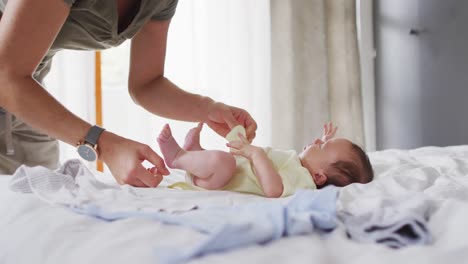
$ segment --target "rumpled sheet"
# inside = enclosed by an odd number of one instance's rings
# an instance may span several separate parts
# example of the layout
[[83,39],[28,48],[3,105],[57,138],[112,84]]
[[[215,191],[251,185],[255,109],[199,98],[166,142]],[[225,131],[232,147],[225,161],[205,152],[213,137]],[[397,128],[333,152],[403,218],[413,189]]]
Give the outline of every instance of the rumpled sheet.
[[[10,191],[24,193],[32,193],[42,200],[50,204],[61,205],[76,208],[90,204],[106,209],[106,212],[132,210],[153,212],[164,211],[173,213],[214,206],[241,204],[245,202],[264,201],[263,197],[251,195],[247,196],[229,192],[221,199],[215,194],[216,200],[210,192],[187,191],[183,192],[165,188],[136,188],[131,186],[106,183],[97,179],[96,172],[92,172],[77,158],[66,162],[55,171],[42,167],[32,167],[22,166],[18,168],[9,184]],[[174,179],[170,176],[166,176],[163,187],[179,180],[179,178]]]
[[[302,192],[295,196],[291,202],[285,204],[283,200],[277,200],[250,205],[233,207],[226,206],[208,210],[200,209],[193,213],[182,214],[174,216],[167,213],[183,212],[198,209],[198,205],[183,203],[186,207],[167,205],[163,209],[161,200],[153,204],[145,203],[133,196],[128,196],[128,188],[122,189],[118,186],[111,186],[98,181],[92,172],[78,160],[70,160],[54,172],[42,167],[31,168],[23,166],[18,169],[10,183],[10,189],[17,192],[34,193],[42,199],[50,203],[55,203],[72,208],[76,212],[111,221],[132,217],[145,217],[165,223],[185,226],[210,235],[209,241],[218,240],[215,247],[206,242],[184,251],[192,253],[171,255],[170,259],[183,256],[195,257],[214,251],[226,250],[251,243],[261,243],[265,241],[265,236],[258,233],[257,223],[252,217],[257,218],[262,224],[273,223],[276,229],[297,228],[297,225],[289,224],[287,217],[298,217],[290,213],[283,215],[283,208],[302,207],[302,215],[306,212],[313,213],[308,219],[302,219],[302,229],[313,227],[318,218],[313,216],[319,214],[330,220],[329,214],[335,211],[337,191],[335,196],[328,196],[328,201],[322,198],[322,191],[310,191],[311,196],[319,196],[310,201],[320,200],[323,206],[318,208],[318,204],[307,204],[308,200],[297,198],[306,196]],[[393,248],[399,248],[411,245],[424,245],[430,241],[430,235],[426,226],[428,217],[427,210],[402,210],[401,199],[389,199],[379,205],[379,209],[357,215],[343,210],[340,215],[350,238],[362,242],[381,243]],[[418,199],[420,208],[429,208],[429,200]],[[280,238],[273,230],[267,238],[272,240]],[[215,228],[218,233],[212,233],[214,224],[223,225],[225,229]],[[253,229],[246,229],[241,226],[247,221]],[[223,216],[230,218],[228,225]],[[277,220],[287,219],[285,223]],[[230,241],[227,244],[218,241]],[[238,232],[245,229],[249,232]]]
[[[202,208],[195,206],[186,208],[187,210],[162,209],[160,205],[154,207],[148,204],[143,207],[129,207],[125,204],[119,207],[120,200],[112,201],[112,207],[108,201],[121,196],[107,194],[117,194],[118,187],[109,186],[96,180],[92,172],[78,160],[70,160],[55,171],[40,167],[31,167],[22,166],[16,171],[10,183],[10,189],[17,192],[28,193],[34,193],[42,199],[50,203],[55,203],[71,208],[73,211],[107,221],[113,221],[136,217],[142,217],[166,224],[182,226],[195,230],[204,234],[208,238],[185,248],[176,247],[172,248],[155,248],[155,255],[161,263],[180,263],[213,252],[224,251],[252,244],[259,244],[277,240],[284,236],[291,236],[307,234],[316,231],[331,231],[337,226],[336,213],[336,204],[339,188],[331,186],[320,190],[301,190],[287,202],[282,199],[271,199],[267,201],[242,205]],[[128,204],[133,199],[124,195],[125,200]]]
[[377,177],[374,181],[366,185],[354,184],[342,189],[337,207],[339,217],[345,224],[347,234],[355,241],[371,243],[380,243],[393,248],[400,248],[409,245],[425,245],[434,241],[430,231],[430,220],[446,202],[453,200],[468,202],[468,153],[462,151],[458,152],[450,152],[443,148],[435,155],[431,152],[426,152],[429,148],[421,148],[416,150],[405,151],[399,150],[390,150],[373,153],[372,161]]
[[430,243],[432,238],[428,228],[428,221],[430,217],[430,213],[433,202],[420,192],[412,195],[394,198],[381,199],[378,209],[356,215],[341,209],[339,219],[344,222],[348,236],[355,241],[366,243],[377,243],[385,245],[391,248],[398,249],[412,245],[425,245]]
[[[345,212],[357,215],[380,209],[381,201],[408,197],[422,193],[433,202],[428,211],[429,217],[428,228],[433,238],[431,245],[406,247],[402,250],[394,250],[375,243],[357,243],[346,236],[345,225],[340,225],[326,237],[314,234],[283,238],[273,243],[253,245],[193,259],[188,263],[257,263],[261,264],[282,263],[307,263],[312,260],[318,263],[378,264],[411,263],[417,264],[436,263],[466,264],[468,257],[468,230],[466,226],[468,215],[468,145],[443,148],[429,147],[412,150],[388,150],[369,154],[376,172],[376,179],[370,185],[352,184],[341,189],[338,201],[338,212]],[[86,263],[111,263],[115,264],[134,263],[156,263],[154,253],[156,247],[188,247],[206,239],[206,235],[179,226],[162,224],[148,219],[135,217],[111,222],[105,222],[94,218],[76,214],[60,206],[42,202],[36,196],[11,192],[6,187],[11,176],[0,179],[0,264],[59,263],[79,264]],[[109,185],[132,193],[129,197],[146,201],[148,205],[164,208],[167,200],[207,208],[213,206],[233,206],[269,200],[262,197],[220,191],[206,192],[179,192],[162,188],[142,189],[114,184]],[[163,183],[170,184],[171,178],[183,179],[183,174],[173,171],[171,176],[166,177]]]

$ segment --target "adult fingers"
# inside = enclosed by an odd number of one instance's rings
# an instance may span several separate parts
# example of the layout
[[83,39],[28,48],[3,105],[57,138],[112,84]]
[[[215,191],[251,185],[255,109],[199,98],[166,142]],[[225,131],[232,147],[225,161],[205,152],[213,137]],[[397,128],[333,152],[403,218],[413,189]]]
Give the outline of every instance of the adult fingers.
[[231,129],[239,125],[239,122],[235,119],[233,114],[230,108],[229,111],[225,111],[222,113],[222,117],[224,121],[228,126]]
[[203,122],[199,122],[197,126],[197,130],[198,129],[201,131],[203,127],[204,123]]
[[159,172],[160,172],[164,175],[169,175],[169,172],[165,165],[165,164],[162,158],[148,146],[146,145],[145,144],[141,150],[141,153],[144,157],[147,160],[155,166]]
[[247,126],[246,129],[246,133],[248,141],[251,142],[252,142],[256,135],[257,125],[257,124],[252,118],[251,121]]
[[128,178],[127,184],[128,184],[135,187],[147,187],[147,185],[137,178],[130,178],[129,180]]
[[255,137],[257,128],[257,124],[256,122],[251,116],[248,112],[242,109],[236,109],[239,111],[238,118],[241,120],[237,120],[245,127],[246,133],[247,138],[249,142],[253,142],[252,141]]
[[[160,173],[159,172],[156,167],[153,167],[146,170],[148,171],[152,174],[153,174],[154,177],[160,178],[161,182],[163,179],[164,175],[163,175]],[[159,186],[160,181],[158,184]]]
[[125,177],[116,177],[117,182],[121,185],[127,184],[136,187],[147,187],[147,185],[145,184],[134,175],[132,174],[129,175]]
[[154,175],[154,174],[158,173],[158,171],[156,167],[151,167],[153,168],[147,168],[148,171]]
[[137,167],[135,171],[136,177],[139,180],[149,187],[157,187],[162,180],[162,175],[158,173],[156,174],[154,174],[145,169],[142,165],[141,165]]
[[223,137],[224,137],[232,130],[225,124],[221,124],[216,122],[210,121],[207,122],[207,123],[210,128],[218,134]]
[[115,174],[113,174],[116,180],[119,185],[123,185],[127,184],[136,187],[147,187],[146,185],[137,178],[130,175],[128,176],[115,176]]

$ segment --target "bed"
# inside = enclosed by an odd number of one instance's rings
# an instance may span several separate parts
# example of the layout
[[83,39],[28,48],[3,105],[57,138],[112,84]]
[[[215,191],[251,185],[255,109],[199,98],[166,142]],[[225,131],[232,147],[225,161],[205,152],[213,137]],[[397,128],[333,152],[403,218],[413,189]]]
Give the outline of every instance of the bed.
[[[315,234],[283,238],[277,241],[261,245],[254,245],[234,250],[216,253],[193,259],[190,263],[392,263],[468,263],[468,177],[468,146],[428,147],[411,150],[386,150],[369,154],[377,177],[368,185],[354,184],[343,188],[338,199],[338,208],[358,211],[364,208],[378,207],[380,202],[389,197],[405,197],[421,193],[433,199],[435,205],[432,209],[428,224],[433,240],[430,245],[406,247],[398,250],[371,243],[359,243],[348,238],[342,225],[326,236]],[[109,223],[84,215],[77,214],[63,207],[46,203],[33,194],[22,194],[9,191],[8,186],[11,176],[0,176],[0,264],[41,263],[158,263],[153,254],[155,246],[182,246],[197,242],[202,236],[195,231],[174,225],[165,225],[145,218],[130,218]],[[262,201],[267,198],[250,195],[218,191],[208,192],[198,192],[164,189],[167,185],[183,178],[183,173],[174,170],[158,189],[141,189],[126,187],[133,194],[152,203],[156,201],[177,208],[189,207],[195,204],[237,205]],[[109,184],[115,184],[110,176],[98,174],[98,179]]]

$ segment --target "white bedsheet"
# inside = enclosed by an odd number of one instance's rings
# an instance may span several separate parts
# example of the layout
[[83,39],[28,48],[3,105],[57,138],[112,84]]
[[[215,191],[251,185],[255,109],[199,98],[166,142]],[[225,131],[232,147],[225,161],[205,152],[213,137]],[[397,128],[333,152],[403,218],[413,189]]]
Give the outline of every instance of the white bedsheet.
[[[357,213],[376,208],[381,204],[385,197],[404,197],[416,192],[422,192],[436,201],[429,224],[434,242],[431,246],[416,246],[398,250],[389,249],[380,245],[355,243],[347,238],[342,226],[326,237],[316,235],[288,238],[266,245],[250,247],[220,254],[210,255],[191,262],[196,263],[368,263],[468,263],[468,179],[468,146],[440,148],[429,147],[408,151],[390,150],[371,154],[377,177],[373,183],[366,185],[354,184],[343,189],[339,201],[339,209]],[[164,225],[143,219],[130,219],[108,223],[84,216],[75,214],[61,207],[48,205],[31,195],[13,193],[6,189],[10,176],[0,177],[0,264],[38,263],[154,263],[153,250],[155,245],[181,245],[194,242],[202,237],[195,232],[181,227]],[[224,204],[234,204],[262,200],[260,197],[224,192],[164,192],[168,200],[178,196],[196,203],[198,199],[211,200]],[[154,197],[160,190],[140,189],[138,194]],[[171,179],[183,178],[180,173],[175,172]],[[100,176],[106,181],[112,181],[108,176]]]

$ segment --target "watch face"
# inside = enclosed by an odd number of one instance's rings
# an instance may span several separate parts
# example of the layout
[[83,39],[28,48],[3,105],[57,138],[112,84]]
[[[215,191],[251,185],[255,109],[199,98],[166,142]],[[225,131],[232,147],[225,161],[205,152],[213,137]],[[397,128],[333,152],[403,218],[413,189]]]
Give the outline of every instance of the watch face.
[[97,154],[95,150],[90,146],[86,144],[85,144],[78,146],[77,150],[80,156],[84,159],[88,161],[96,161],[97,157]]

